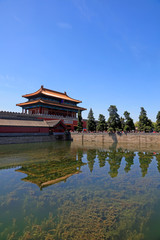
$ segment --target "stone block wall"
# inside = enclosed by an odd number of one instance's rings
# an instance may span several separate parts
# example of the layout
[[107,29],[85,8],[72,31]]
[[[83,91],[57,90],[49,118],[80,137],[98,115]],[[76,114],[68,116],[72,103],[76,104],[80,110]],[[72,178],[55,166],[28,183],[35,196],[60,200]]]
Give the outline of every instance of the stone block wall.
[[124,134],[126,133],[121,134],[117,134],[101,133],[73,133],[75,132],[71,133],[71,139],[72,137],[73,141],[77,141],[85,143],[86,142],[105,143],[105,142],[108,143],[134,143],[138,144],[143,143],[150,143],[155,144],[160,143],[160,134],[158,133],[130,133]]

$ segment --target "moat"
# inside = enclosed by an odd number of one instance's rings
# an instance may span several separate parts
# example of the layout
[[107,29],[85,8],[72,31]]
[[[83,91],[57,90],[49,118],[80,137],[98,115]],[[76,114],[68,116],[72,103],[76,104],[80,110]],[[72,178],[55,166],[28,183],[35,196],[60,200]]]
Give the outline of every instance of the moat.
[[91,143],[82,144],[77,142],[57,142],[4,145],[0,145],[0,213],[0,239],[5,240],[37,240],[52,239],[59,240],[64,239],[95,240],[99,239],[118,240],[156,240],[160,238],[160,147],[147,145],[138,147],[132,144],[132,146],[111,144],[96,145]]

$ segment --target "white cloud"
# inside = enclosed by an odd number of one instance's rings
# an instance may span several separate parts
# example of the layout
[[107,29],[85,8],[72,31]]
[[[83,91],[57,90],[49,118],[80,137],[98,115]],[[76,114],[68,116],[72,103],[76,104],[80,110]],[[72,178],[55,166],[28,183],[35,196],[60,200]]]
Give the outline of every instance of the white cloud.
[[3,75],[0,74],[0,83],[2,87],[7,88],[11,88],[16,89],[17,85],[16,87],[16,84],[18,81],[14,78],[16,77],[11,76],[7,75],[9,74]]
[[91,9],[89,9],[87,5],[86,0],[72,0],[72,1],[76,8],[80,11],[81,15],[83,15],[86,19],[90,21],[92,16],[94,15],[92,11],[91,13]]

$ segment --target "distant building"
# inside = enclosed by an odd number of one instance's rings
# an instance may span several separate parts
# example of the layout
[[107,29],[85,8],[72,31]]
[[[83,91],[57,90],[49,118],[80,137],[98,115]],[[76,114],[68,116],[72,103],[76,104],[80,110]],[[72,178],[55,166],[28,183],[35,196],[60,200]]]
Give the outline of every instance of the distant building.
[[66,127],[61,120],[52,120],[48,121],[40,120],[35,121],[27,120],[23,120],[5,119],[0,119],[0,136],[36,136],[51,135],[49,134],[55,135],[60,134],[58,135],[63,135],[66,129]]
[[[82,102],[82,101],[77,100],[70,97],[66,94],[66,92],[63,93],[44,88],[42,85],[41,88],[37,91],[36,92],[24,95],[21,97],[27,98],[28,101],[23,103],[15,104],[18,106],[22,107],[22,113],[24,113],[37,116],[38,119],[51,120],[61,119],[66,125],[69,130],[76,130],[77,125],[78,121],[77,120],[77,116],[78,110],[83,111],[87,109],[80,107],[76,105]],[[86,128],[86,121],[83,121],[83,127]]]

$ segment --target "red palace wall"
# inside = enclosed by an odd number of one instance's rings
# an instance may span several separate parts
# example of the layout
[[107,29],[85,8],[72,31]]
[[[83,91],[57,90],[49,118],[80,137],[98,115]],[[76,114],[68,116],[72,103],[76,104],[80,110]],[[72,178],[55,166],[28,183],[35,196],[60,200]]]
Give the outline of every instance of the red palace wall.
[[[74,126],[78,126],[78,122],[79,121],[75,120],[73,122],[73,129],[71,130],[74,130]],[[86,128],[87,126],[87,122],[85,121],[83,121],[83,128]]]

